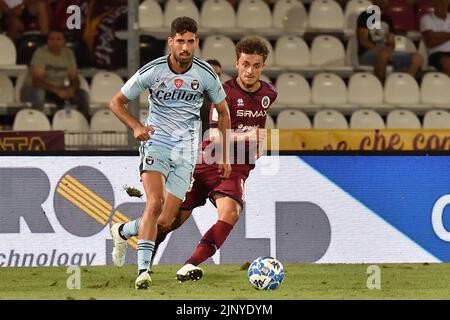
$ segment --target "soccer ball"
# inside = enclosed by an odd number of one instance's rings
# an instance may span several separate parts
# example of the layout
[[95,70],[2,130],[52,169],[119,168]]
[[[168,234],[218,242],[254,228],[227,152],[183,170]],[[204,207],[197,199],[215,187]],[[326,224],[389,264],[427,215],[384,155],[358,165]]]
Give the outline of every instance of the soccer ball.
[[272,290],[278,288],[284,278],[285,274],[284,269],[281,263],[275,258],[266,256],[262,256],[253,261],[249,267],[248,272],[248,277],[249,281],[256,289],[261,290]]

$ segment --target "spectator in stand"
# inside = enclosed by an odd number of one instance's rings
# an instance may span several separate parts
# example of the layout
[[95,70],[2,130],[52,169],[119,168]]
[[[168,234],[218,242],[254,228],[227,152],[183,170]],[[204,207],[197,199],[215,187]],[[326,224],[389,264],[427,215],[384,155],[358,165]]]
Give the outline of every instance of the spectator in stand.
[[438,70],[450,76],[450,16],[448,12],[449,8],[449,4],[448,0],[433,0],[434,12],[423,16],[421,19],[420,28],[426,46],[428,51],[428,60],[430,65],[435,67]]
[[21,100],[24,102],[31,102],[33,108],[43,110],[44,102],[52,102],[61,107],[68,103],[76,105],[81,113],[89,120],[89,102],[88,93],[80,88],[77,66],[73,51],[65,46],[64,32],[52,29],[48,35],[47,45],[38,48],[33,55],[30,67],[30,73],[21,92]]
[[414,77],[422,65],[423,61],[422,56],[418,53],[395,52],[395,40],[394,29],[392,21],[388,16],[383,13],[383,10],[387,8],[389,0],[373,0],[373,4],[379,6],[381,10],[380,22],[380,26],[374,25],[373,13],[368,13],[364,11],[359,15],[357,22],[357,31],[358,49],[359,63],[363,65],[374,65],[374,74],[384,83],[386,76],[386,68],[388,64],[392,64],[395,70],[405,70]]
[[4,21],[5,27],[8,36],[16,43],[24,31],[30,31],[34,30],[39,31],[44,35],[48,35],[50,20],[50,15],[49,2],[46,0],[0,0],[0,12],[2,12],[5,17]]

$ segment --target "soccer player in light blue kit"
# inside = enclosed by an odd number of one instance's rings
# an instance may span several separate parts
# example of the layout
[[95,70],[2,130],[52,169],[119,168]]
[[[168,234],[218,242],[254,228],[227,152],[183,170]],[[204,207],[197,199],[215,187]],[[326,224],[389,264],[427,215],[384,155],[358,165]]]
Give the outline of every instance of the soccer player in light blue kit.
[[[146,205],[139,225],[134,226],[138,231],[138,274],[135,284],[136,289],[147,289],[151,283],[149,268],[153,253],[157,234],[157,220],[162,212],[177,212],[190,186],[197,157],[200,116],[200,109],[203,103],[204,94],[208,94],[219,114],[219,128],[222,133],[222,145],[226,151],[226,130],[230,128],[230,115],[225,99],[226,95],[218,77],[207,63],[193,56],[198,45],[197,24],[192,18],[180,17],[172,21],[168,44],[170,48],[170,54],[154,60],[143,67],[130,78],[110,102],[110,108],[119,119],[133,130],[134,137],[141,142],[140,153],[141,159],[140,170],[146,196]],[[126,104],[135,99],[145,90],[149,90],[150,113],[145,126],[129,113]],[[123,225],[115,224],[110,228],[114,246],[112,256],[122,249],[120,245],[126,242],[125,234],[131,230],[123,230]],[[231,171],[227,153],[224,151],[219,169],[223,178],[228,178]]]

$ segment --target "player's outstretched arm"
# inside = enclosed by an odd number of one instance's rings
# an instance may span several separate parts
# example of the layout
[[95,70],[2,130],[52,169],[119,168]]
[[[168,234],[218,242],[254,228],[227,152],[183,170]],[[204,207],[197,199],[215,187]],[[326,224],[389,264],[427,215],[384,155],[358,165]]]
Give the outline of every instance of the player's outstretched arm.
[[137,119],[131,115],[126,106],[130,100],[120,91],[111,99],[109,106],[110,110],[115,114],[118,119],[133,130],[133,134],[135,138],[140,141],[145,141],[150,139],[150,135],[154,133],[154,129],[150,126],[145,126]]
[[231,172],[231,168],[228,151],[229,149],[229,140],[227,133],[231,132],[231,123],[229,109],[225,99],[215,106],[218,113],[218,126],[220,133],[221,137],[222,153],[222,161],[219,165],[220,176],[225,179],[229,178]]

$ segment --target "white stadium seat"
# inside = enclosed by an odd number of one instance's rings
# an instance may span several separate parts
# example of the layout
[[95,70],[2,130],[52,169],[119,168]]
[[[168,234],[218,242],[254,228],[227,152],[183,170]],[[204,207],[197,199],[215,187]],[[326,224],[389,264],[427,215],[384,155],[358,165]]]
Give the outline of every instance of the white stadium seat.
[[53,117],[52,126],[52,130],[60,130],[73,132],[77,132],[84,131],[84,132],[89,131],[89,125],[87,120],[83,114],[77,110],[73,109],[63,109],[56,111]]
[[120,89],[124,85],[124,81],[116,74],[112,72],[100,71],[93,76],[91,83],[90,98],[91,105],[91,109],[97,107],[106,107],[109,103],[112,98]]
[[433,107],[450,108],[450,78],[446,74],[438,72],[429,72],[423,76],[420,89],[421,93],[421,102],[424,104],[429,105]]
[[310,65],[310,51],[308,46],[305,41],[301,38],[297,36],[283,36],[277,39],[275,47],[275,65],[283,67],[302,67]]
[[319,73],[313,78],[312,87],[312,102],[315,104],[325,106],[338,106],[343,107],[347,102],[347,95],[348,97],[347,89],[345,83],[342,78],[335,74],[331,73]]
[[246,29],[263,28],[272,28],[272,14],[268,5],[265,1],[261,0],[243,0],[239,2],[237,10],[237,27]]
[[313,121],[313,125],[314,129],[328,130],[329,129],[348,129],[348,123],[346,119],[343,114],[336,110],[319,110],[314,116]]
[[409,110],[393,110],[387,115],[386,122],[386,127],[389,129],[421,129],[421,124],[416,114]]
[[15,131],[47,131],[51,130],[51,126],[50,122],[46,116],[42,111],[31,109],[21,109],[16,115],[13,123],[12,130]]
[[192,18],[196,21],[200,21],[200,16],[198,8],[192,0],[168,0],[165,7],[164,14],[164,26],[170,27],[173,20],[178,17],[185,16]]
[[372,2],[368,0],[352,0],[348,1],[345,7],[344,17],[345,23],[345,28],[355,31],[356,29],[357,23],[357,19],[361,12],[366,11],[367,8],[372,5]]
[[312,42],[310,51],[311,57],[311,64],[315,66],[321,67],[330,66],[345,66],[346,58],[346,54],[345,49],[343,44],[337,37],[329,35],[319,35],[321,36],[316,36]]
[[430,110],[424,115],[423,122],[423,129],[450,129],[450,114],[448,111],[442,110]]
[[203,42],[202,55],[204,60],[212,59],[216,59],[220,62],[223,67],[234,67],[235,65],[236,54],[235,51],[235,45],[233,41],[229,37],[225,36],[217,35],[212,35],[206,37]]
[[384,129],[385,125],[384,121],[380,114],[373,110],[357,110],[352,113],[350,120],[350,129],[367,129],[365,130],[374,129]]
[[310,120],[306,114],[299,110],[283,110],[278,114],[277,119],[277,129],[311,129],[312,125]]
[[412,76],[407,73],[403,72],[394,72],[387,76],[384,88],[384,99],[386,103],[396,106],[404,106],[410,108],[421,108],[425,106],[420,105],[420,92],[419,87],[416,81]]
[[268,129],[274,129],[276,128],[275,123],[271,115],[269,114],[268,113],[266,117],[265,128]]
[[332,0],[313,0],[310,7],[309,12],[309,28],[317,29],[321,29],[344,30],[344,15],[343,11],[341,7],[336,1]]
[[307,27],[308,20],[307,16],[307,12],[303,4],[300,0],[279,0],[275,2],[272,14],[273,27],[278,28],[288,28],[287,26],[288,20],[291,15],[295,13],[297,17],[300,27],[304,29]]
[[234,28],[236,24],[236,14],[234,9],[228,1],[224,0],[205,0],[202,5],[200,15],[200,26],[206,28]]
[[290,106],[296,106],[307,105],[311,104],[311,89],[309,84],[305,78],[301,75],[297,73],[288,72],[278,75],[276,82],[276,86],[278,93],[276,104]]
[[365,105],[374,106],[380,106],[383,102],[383,87],[381,83],[377,77],[371,73],[365,72],[359,72],[353,74],[350,78],[348,84],[348,98],[350,104],[354,104],[360,106],[367,106]]
[[16,48],[13,41],[10,38],[3,34],[0,34],[0,66],[9,65],[16,65]]
[[125,125],[108,109],[102,110],[97,110],[93,115],[91,119],[90,129],[92,133],[92,142],[94,146],[105,147],[108,149],[108,146],[127,146],[127,129]]
[[146,0],[139,5],[138,14],[139,28],[159,28],[163,26],[164,15],[161,7],[157,0]]
[[0,74],[0,104],[3,103],[7,104],[9,103],[13,103],[14,101],[14,86],[11,80],[9,77],[1,73]]

